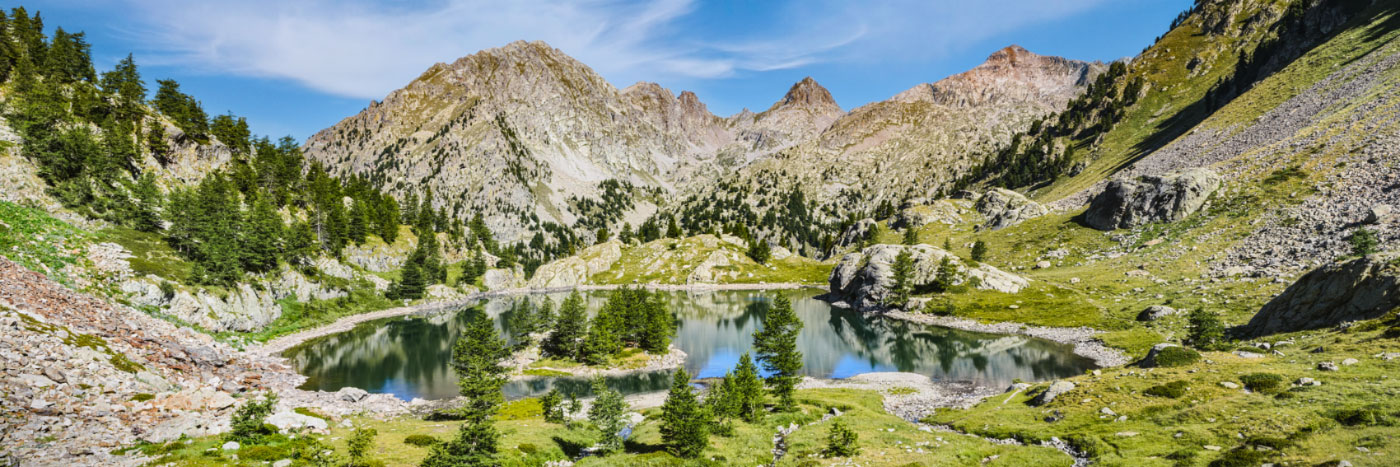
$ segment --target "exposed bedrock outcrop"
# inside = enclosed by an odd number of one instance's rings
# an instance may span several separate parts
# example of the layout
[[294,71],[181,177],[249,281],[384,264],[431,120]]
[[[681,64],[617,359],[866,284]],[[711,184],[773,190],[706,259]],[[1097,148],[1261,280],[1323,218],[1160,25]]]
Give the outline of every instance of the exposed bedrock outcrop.
[[1115,180],[1108,183],[1104,190],[1092,199],[1082,219],[1087,226],[1101,230],[1112,230],[1122,228],[1130,228],[1154,222],[1173,222],[1182,220],[1201,209],[1211,194],[1220,187],[1221,177],[1209,169],[1195,168],[1162,176],[1143,176],[1135,180]]
[[969,283],[979,289],[1013,293],[1018,292],[1028,284],[1028,280],[985,264],[969,267],[954,255],[936,247],[924,244],[909,246],[885,244],[879,244],[843,256],[829,277],[830,297],[833,301],[842,301],[858,310],[867,311],[876,311],[884,308],[884,302],[895,282],[893,266],[896,258],[902,251],[909,250],[913,261],[912,281],[916,289],[927,287],[937,278],[940,263],[946,256],[958,272],[955,284]]
[[976,210],[984,216],[986,220],[981,228],[997,230],[1015,225],[1029,219],[1047,214],[1049,210],[1044,206],[1014,191],[1001,188],[994,188],[981,196],[975,205]]
[[1322,266],[1306,274],[1265,305],[1242,329],[1242,333],[1248,337],[1328,327],[1346,322],[1378,318],[1400,306],[1400,253],[1388,252]]

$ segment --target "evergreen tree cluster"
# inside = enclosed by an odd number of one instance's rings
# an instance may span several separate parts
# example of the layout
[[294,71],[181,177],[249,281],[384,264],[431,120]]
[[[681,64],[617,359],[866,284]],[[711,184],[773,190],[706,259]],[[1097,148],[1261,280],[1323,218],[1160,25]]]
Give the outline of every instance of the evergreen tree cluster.
[[561,304],[558,315],[554,320],[552,331],[542,344],[543,353],[591,365],[603,365],[626,347],[636,348],[655,354],[667,352],[677,326],[676,320],[661,295],[639,288],[622,288],[613,291],[605,304],[592,319],[588,319],[581,295],[576,291]]

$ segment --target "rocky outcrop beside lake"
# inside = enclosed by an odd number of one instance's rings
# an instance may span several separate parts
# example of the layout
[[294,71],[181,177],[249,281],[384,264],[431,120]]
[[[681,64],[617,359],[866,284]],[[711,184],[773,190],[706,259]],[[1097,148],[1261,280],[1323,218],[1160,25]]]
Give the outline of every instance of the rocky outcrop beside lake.
[[946,257],[958,272],[954,285],[969,284],[978,289],[1012,293],[1018,292],[1028,284],[1027,279],[984,264],[970,266],[954,255],[939,248],[924,244],[909,246],[901,245],[879,244],[843,256],[831,274],[829,280],[830,292],[829,297],[859,310],[867,311],[882,310],[894,284],[893,264],[900,253],[908,250],[913,261],[913,270],[910,278],[916,290],[929,287],[937,277],[940,264]]
[[1210,195],[1220,188],[1221,177],[1209,169],[1196,168],[1162,176],[1146,175],[1134,180],[1115,180],[1108,183],[1104,190],[1094,197],[1082,219],[1087,226],[1101,230],[1110,230],[1133,227],[1156,222],[1173,222],[1183,220],[1203,207]]
[[621,258],[621,242],[617,240],[612,240],[584,249],[575,255],[554,261],[539,267],[528,282],[530,288],[540,288],[571,287],[586,284],[591,276],[610,269],[616,261]]
[[1325,265],[1306,274],[1266,304],[1260,310],[1242,329],[1242,334],[1250,337],[1334,326],[1346,322],[1378,318],[1400,306],[1400,253],[1388,252]]

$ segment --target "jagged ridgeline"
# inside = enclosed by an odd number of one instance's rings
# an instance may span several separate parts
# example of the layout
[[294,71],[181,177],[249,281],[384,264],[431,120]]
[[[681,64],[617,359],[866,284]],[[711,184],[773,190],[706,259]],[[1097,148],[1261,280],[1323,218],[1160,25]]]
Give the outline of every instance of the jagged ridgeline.
[[479,214],[504,242],[529,243],[515,249],[527,266],[599,241],[603,234],[632,233],[645,240],[675,232],[679,235],[725,232],[816,256],[850,216],[906,199],[936,196],[939,187],[977,162],[969,155],[999,146],[1035,119],[1061,109],[1105,70],[1105,65],[1037,55],[1015,45],[996,52],[975,69],[934,83],[922,84],[886,100],[846,112],[816,80],[804,78],[765,111],[716,116],[690,91],[676,95],[654,83],[640,83],[618,90],[583,64],[544,43],[518,42],[433,66],[408,85],[309,139],[304,148],[308,156],[343,174],[360,174],[396,194],[425,184],[439,194],[436,206],[457,219]]
[[[411,202],[402,204],[359,176],[333,177],[317,162],[304,159],[300,145],[288,136],[276,141],[251,134],[246,119],[229,114],[208,117],[197,98],[184,93],[175,80],[160,80],[152,99],[130,54],[109,71],[96,73],[85,35],[58,28],[47,38],[41,18],[20,7],[0,16],[0,75],[5,93],[4,117],[20,141],[19,153],[30,162],[47,186],[46,195],[80,215],[163,239],[179,256],[176,267],[163,268],[161,279],[187,284],[233,286],[247,274],[271,273],[285,263],[311,273],[316,257],[339,257],[347,245],[360,245],[372,237],[394,244],[403,223],[413,226],[427,240],[421,260],[409,263],[439,263],[435,232],[446,232],[448,240],[465,246],[468,235],[463,223],[432,209],[431,191],[419,203],[416,190]],[[477,224],[469,236],[492,246],[489,231]],[[438,264],[428,283],[442,282],[446,274]]]

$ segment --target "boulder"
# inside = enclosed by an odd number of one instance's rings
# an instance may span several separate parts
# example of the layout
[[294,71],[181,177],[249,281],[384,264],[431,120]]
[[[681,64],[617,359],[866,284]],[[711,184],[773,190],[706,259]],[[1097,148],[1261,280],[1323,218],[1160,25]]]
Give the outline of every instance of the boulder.
[[368,392],[362,389],[353,387],[345,387],[336,392],[337,396],[343,401],[353,403],[358,402],[369,396]]
[[1378,204],[1369,208],[1365,222],[1368,224],[1379,224],[1384,222],[1390,218],[1393,210],[1390,205],[1382,204]]
[[975,277],[975,288],[1013,293],[1028,285],[1025,279],[984,264],[971,268],[967,267],[955,256],[941,249],[925,244],[907,246],[901,245],[879,244],[843,256],[834,269],[829,279],[831,297],[837,301],[844,301],[858,310],[869,311],[882,309],[884,301],[894,283],[893,264],[897,256],[902,252],[908,250],[913,261],[912,281],[916,289],[930,284],[936,279],[939,265],[946,256],[959,272],[954,284],[962,284]]
[[1017,192],[1001,188],[994,188],[981,196],[976,202],[975,209],[984,216],[986,220],[981,227],[992,230],[997,230],[1015,225],[1029,219],[1047,214],[1049,210],[1044,206],[1029,199]]
[[1330,327],[1346,322],[1379,318],[1400,306],[1400,254],[1389,252],[1375,254],[1343,262],[1328,264],[1307,273],[1269,302],[1242,328],[1244,337],[1255,337],[1279,333]]
[[1176,309],[1163,305],[1154,305],[1146,308],[1137,315],[1136,320],[1140,322],[1149,322],[1158,320],[1177,313]]
[[950,225],[954,225],[962,222],[958,207],[946,200],[941,200],[927,205],[917,205],[901,210],[892,221],[892,226],[899,229],[919,228],[932,223],[940,223]]
[[282,411],[266,417],[266,423],[273,425],[283,432],[306,429],[317,430],[319,431],[328,429],[328,423],[323,419],[316,417],[305,415],[290,411]]
[[1157,359],[1158,355],[1166,349],[1174,347],[1180,347],[1176,344],[1168,343],[1160,343],[1153,346],[1148,353],[1138,364],[1141,368],[1153,368],[1158,366]]
[[1173,222],[1182,220],[1199,210],[1205,203],[1210,195],[1220,188],[1221,181],[1220,176],[1207,169],[1197,168],[1162,176],[1143,176],[1136,180],[1114,180],[1100,193],[1093,198],[1083,217],[1086,226],[1105,231],[1123,228],[1129,228],[1155,222]]
[[1046,390],[1042,392],[1031,400],[1031,404],[1035,406],[1042,406],[1052,402],[1059,396],[1071,390],[1075,389],[1075,384],[1067,381],[1056,381],[1049,386]]
[[199,411],[218,410],[233,406],[237,401],[226,393],[205,388],[203,389],[186,389],[160,399],[156,402],[156,406],[169,410]]

